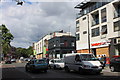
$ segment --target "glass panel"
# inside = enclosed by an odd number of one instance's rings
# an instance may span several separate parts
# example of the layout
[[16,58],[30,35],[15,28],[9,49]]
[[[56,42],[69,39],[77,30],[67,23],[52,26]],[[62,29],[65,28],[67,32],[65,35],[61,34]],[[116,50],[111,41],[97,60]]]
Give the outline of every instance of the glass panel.
[[114,33],[116,31],[120,31],[120,21],[116,21],[118,22],[114,22]]
[[101,32],[102,36],[103,34],[107,34],[107,25],[103,25],[105,26],[102,26]]

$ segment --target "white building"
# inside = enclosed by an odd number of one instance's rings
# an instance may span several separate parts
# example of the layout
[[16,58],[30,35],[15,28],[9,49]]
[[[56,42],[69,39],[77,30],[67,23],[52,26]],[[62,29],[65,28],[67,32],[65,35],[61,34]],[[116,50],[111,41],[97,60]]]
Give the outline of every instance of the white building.
[[54,37],[62,36],[66,36],[71,35],[69,36],[73,35],[69,32],[63,32],[63,30],[61,31],[56,31],[52,33],[48,34],[43,37],[37,42],[33,44],[34,49],[33,47],[34,51],[34,55],[36,55],[36,58],[41,58],[46,57],[48,48],[48,40]]
[[110,57],[114,55],[120,55],[120,1],[114,0],[108,0],[111,2],[85,2],[87,3],[82,2],[76,6],[74,7],[78,9],[79,9],[80,13],[79,11],[77,18],[76,19],[76,44],[77,52],[81,53],[85,52],[85,53],[89,51],[88,49],[90,48],[91,50],[96,56],[101,55],[105,55],[109,57],[110,55]]

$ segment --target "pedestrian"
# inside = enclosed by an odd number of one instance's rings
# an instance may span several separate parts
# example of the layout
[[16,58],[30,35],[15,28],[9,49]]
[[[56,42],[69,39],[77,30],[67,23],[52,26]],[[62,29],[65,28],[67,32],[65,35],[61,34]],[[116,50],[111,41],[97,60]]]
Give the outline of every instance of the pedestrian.
[[99,54],[98,57],[99,61],[101,58],[101,56]]
[[104,54],[103,60],[104,58],[103,67],[107,66],[106,65],[106,56]]

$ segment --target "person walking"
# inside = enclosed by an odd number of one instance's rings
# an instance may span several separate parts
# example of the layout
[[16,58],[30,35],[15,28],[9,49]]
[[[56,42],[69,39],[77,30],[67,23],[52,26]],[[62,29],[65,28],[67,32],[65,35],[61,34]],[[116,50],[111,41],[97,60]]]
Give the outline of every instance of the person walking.
[[103,60],[104,58],[103,67],[107,66],[106,65],[106,56],[104,54]]

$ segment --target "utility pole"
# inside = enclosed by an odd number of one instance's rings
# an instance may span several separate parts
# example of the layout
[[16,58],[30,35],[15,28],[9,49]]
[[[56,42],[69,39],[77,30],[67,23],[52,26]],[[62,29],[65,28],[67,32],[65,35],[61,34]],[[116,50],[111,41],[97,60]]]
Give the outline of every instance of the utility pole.
[[90,36],[89,25],[89,14],[87,14],[88,20],[88,44],[89,54],[90,52]]

